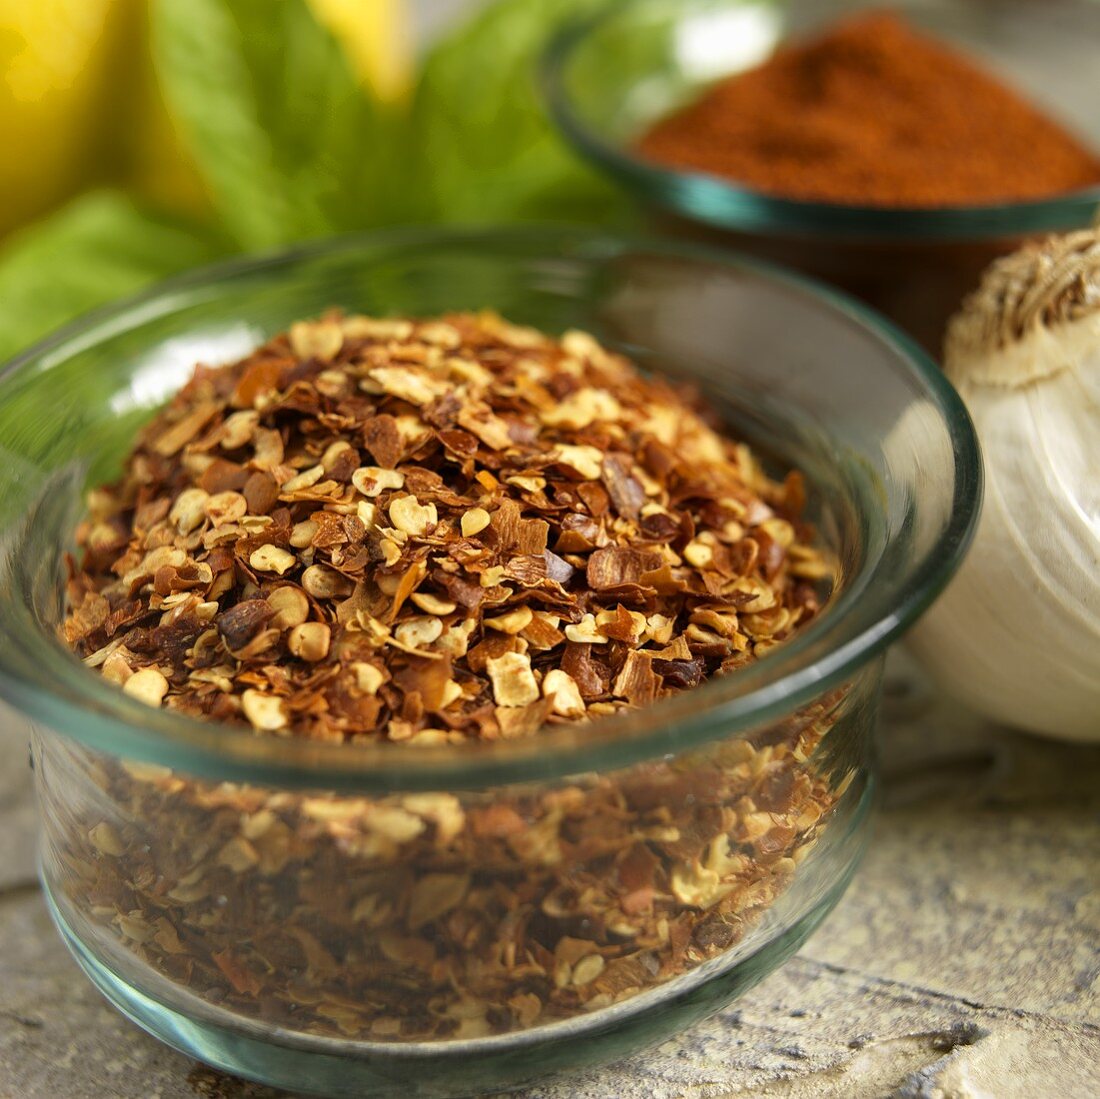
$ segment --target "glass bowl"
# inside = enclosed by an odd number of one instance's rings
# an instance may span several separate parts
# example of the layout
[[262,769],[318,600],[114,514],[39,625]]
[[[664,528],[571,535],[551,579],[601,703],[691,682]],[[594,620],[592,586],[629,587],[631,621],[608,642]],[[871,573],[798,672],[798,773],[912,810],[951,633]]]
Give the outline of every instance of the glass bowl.
[[[696,97],[716,80],[762,63],[784,40],[809,34],[840,17],[870,5],[843,0],[625,0],[563,30],[544,57],[542,84],[548,109],[568,141],[658,216],[663,226],[690,236],[728,243],[833,283],[873,304],[938,354],[944,323],[993,257],[1015,249],[1027,236],[1088,226],[1100,208],[1100,185],[1038,201],[925,209],[891,208],[793,200],[763,193],[716,176],[668,168],[636,156],[630,145],[654,121]],[[993,4],[963,0],[904,0],[890,5],[917,26],[965,51],[1095,148],[1100,149],[1100,117],[1094,107],[1100,94],[1100,12],[1091,0],[1000,0]]]
[[[705,249],[547,229],[463,232],[406,231],[346,240],[197,272],[85,319],[14,361],[0,377],[0,694],[30,715],[41,820],[41,875],[56,923],[83,970],[118,1008],[160,1039],[213,1066],[301,1093],[460,1096],[521,1086],[551,1072],[596,1064],[658,1041],[721,1007],[792,953],[840,897],[862,850],[872,781],[871,742],[883,650],[937,595],[963,556],[980,503],[980,463],[973,429],[955,392],[908,341],[861,307],[792,276]],[[115,473],[136,429],[187,377],[195,361],[228,362],[289,323],[336,305],[356,312],[426,314],[484,306],[552,332],[581,326],[651,368],[692,380],[768,462],[805,472],[814,519],[836,562],[834,595],[817,621],[755,665],[646,710],[513,741],[463,747],[339,746],[255,735],[147,708],[82,667],[58,640],[65,560],[85,489]]]

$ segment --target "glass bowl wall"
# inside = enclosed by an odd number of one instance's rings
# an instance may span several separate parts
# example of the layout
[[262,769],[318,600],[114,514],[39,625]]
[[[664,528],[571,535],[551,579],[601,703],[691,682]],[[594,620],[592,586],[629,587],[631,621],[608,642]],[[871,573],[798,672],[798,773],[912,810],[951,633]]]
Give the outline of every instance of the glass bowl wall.
[[[637,157],[630,146],[649,124],[696,97],[716,80],[762,63],[782,42],[814,33],[840,17],[876,5],[843,0],[630,0],[608,6],[598,17],[567,28],[549,49],[543,69],[547,105],[568,140],[649,209],[662,227],[690,237],[729,244],[831,282],[875,305],[938,354],[944,322],[993,257],[1011,251],[1031,235],[1088,226],[1100,208],[1100,186],[1036,201],[928,209],[888,208],[790,200],[713,176],[666,168]],[[1100,93],[1100,14],[1090,0],[970,2],[966,0],[905,0],[890,5],[918,27],[964,51],[1099,151],[1100,119],[1094,107]]]
[[[42,875],[56,921],[82,967],[116,1005],[157,1036],[211,1065],[294,1090],[339,1095],[472,1095],[608,1059],[661,1039],[720,1007],[791,953],[839,898],[860,854],[872,781],[870,748],[882,651],[935,597],[964,553],[980,500],[980,466],[972,428],[953,390],[907,341],[853,303],[778,272],[704,250],[557,230],[405,232],[351,240],[196,273],[82,322],[14,362],[0,378],[0,693],[31,716],[43,828]],[[195,361],[227,362],[291,321],[336,305],[356,312],[425,314],[482,306],[551,331],[581,326],[640,362],[696,383],[736,431],[776,465],[805,472],[817,525],[837,558],[837,591],[818,621],[754,666],[644,711],[521,740],[467,749],[334,746],[263,737],[148,709],[88,672],[58,642],[64,558],[85,488],[115,472],[136,428],[186,377]]]

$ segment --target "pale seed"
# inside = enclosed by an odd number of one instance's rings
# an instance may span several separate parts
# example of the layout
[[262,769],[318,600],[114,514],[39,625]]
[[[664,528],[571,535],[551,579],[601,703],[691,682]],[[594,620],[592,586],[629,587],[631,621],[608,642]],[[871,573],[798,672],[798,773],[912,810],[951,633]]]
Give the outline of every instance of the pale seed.
[[259,547],[250,554],[249,561],[250,566],[258,571],[273,572],[283,575],[296,565],[297,559],[293,554],[286,550],[271,544],[266,544]]
[[276,695],[268,694],[256,689],[246,689],[241,698],[243,713],[247,719],[258,731],[276,731],[285,728],[289,722],[282,699]]
[[351,478],[353,487],[364,496],[371,498],[377,497],[384,491],[391,489],[400,489],[404,484],[404,475],[396,470],[391,470],[373,466],[366,466],[354,471]]
[[394,565],[401,557],[401,548],[394,540],[388,537],[384,537],[379,541],[379,546],[382,553],[384,563],[388,566]]
[[334,321],[298,322],[292,325],[289,332],[290,343],[295,354],[302,359],[316,358],[325,361],[331,361],[339,352],[343,344],[344,334],[340,324]]
[[355,662],[351,667],[356,676],[357,685],[360,690],[369,695],[375,695],[385,679],[381,670],[374,665],[364,662]]
[[447,392],[449,387],[443,380],[406,366],[384,366],[368,370],[369,381],[360,382],[361,388],[370,392],[384,392],[419,406],[429,404]]
[[309,662],[318,662],[328,655],[331,637],[330,627],[326,624],[318,622],[307,622],[296,626],[290,631],[287,641],[288,648],[293,655]]
[[713,560],[714,554],[713,548],[698,539],[694,539],[683,549],[683,557],[691,566],[702,569],[709,567]]
[[390,519],[396,529],[414,537],[424,536],[430,527],[436,526],[438,519],[437,511],[433,502],[421,506],[415,496],[410,495],[391,500],[388,511]]
[[243,410],[234,413],[227,417],[222,426],[221,431],[220,446],[226,450],[233,450],[243,446],[250,441],[259,422],[259,413],[254,410]]
[[317,599],[331,599],[336,596],[350,594],[353,586],[349,580],[335,571],[325,566],[319,565],[312,565],[302,573],[301,584],[307,593]]
[[483,623],[486,628],[513,635],[518,634],[532,622],[535,615],[529,606],[524,605],[502,615],[492,618],[486,618]]
[[582,958],[573,966],[572,983],[577,986],[583,986],[596,979],[602,972],[605,966],[604,958],[600,955],[594,954]]
[[561,716],[572,718],[582,717],[585,713],[585,705],[576,682],[568,673],[560,669],[553,669],[545,674],[542,685],[542,695],[550,700],[553,712]]
[[101,673],[105,678],[119,686],[123,685],[132,675],[133,671],[127,659],[121,652],[112,651],[102,663]]
[[441,635],[443,631],[443,623],[437,617],[419,617],[398,625],[394,631],[394,636],[401,644],[411,648],[422,648],[436,641]]
[[461,531],[464,537],[472,537],[488,527],[491,521],[490,515],[484,508],[476,507],[464,513],[460,521]]
[[206,517],[205,508],[210,495],[200,488],[189,488],[180,493],[169,512],[169,519],[174,522],[180,534],[187,534],[199,527],[204,521]]
[[454,702],[463,697],[464,693],[461,686],[455,680],[448,680],[441,693],[440,710],[446,709]]
[[595,618],[592,614],[585,614],[579,623],[571,624],[564,626],[564,632],[568,640],[579,643],[605,643],[610,639],[598,629]]
[[317,464],[292,477],[281,485],[280,493],[284,495],[294,493],[313,486],[319,482],[324,473],[323,465]]
[[366,500],[358,500],[356,507],[356,514],[359,521],[363,523],[364,527],[370,530],[376,525],[376,518],[377,510],[376,505]]
[[169,687],[168,681],[158,669],[149,667],[138,670],[126,680],[123,686],[123,691],[129,695],[152,707],[159,707],[168,691]]
[[411,322],[400,319],[374,318],[358,315],[345,318],[339,322],[344,333],[349,337],[358,339],[363,338],[377,340],[405,340],[413,333],[413,326]]
[[461,337],[459,331],[453,326],[445,322],[426,322],[419,325],[416,329],[415,334],[417,338],[429,344],[451,350],[461,346]]
[[327,447],[322,456],[320,464],[326,473],[330,472],[335,465],[341,454],[352,449],[350,445],[346,440],[338,440]]
[[215,526],[220,526],[237,521],[247,514],[248,506],[245,498],[241,493],[226,491],[209,496],[205,504],[205,512]]
[[289,538],[291,546],[297,549],[304,549],[310,546],[318,528],[318,524],[312,520],[304,520],[294,525]]
[[99,852],[114,857],[119,857],[124,853],[125,848],[117,832],[112,825],[104,821],[94,826],[89,832],[89,838]]
[[426,613],[434,615],[446,615],[452,613],[456,608],[456,604],[452,601],[443,599],[433,594],[425,592],[415,592],[410,597],[411,602]]
[[585,480],[597,480],[601,477],[603,453],[595,447],[584,445],[577,446],[561,444],[556,444],[555,449],[558,455],[558,461],[574,470]]
[[303,591],[288,585],[277,588],[267,595],[267,603],[275,612],[269,623],[272,628],[283,630],[298,626],[306,621],[309,613],[309,602]]
[[505,707],[515,707],[527,705],[539,699],[539,688],[532,671],[529,658],[523,654],[512,652],[507,652],[496,658],[490,658],[486,663],[486,669],[493,686],[494,697],[498,705]]

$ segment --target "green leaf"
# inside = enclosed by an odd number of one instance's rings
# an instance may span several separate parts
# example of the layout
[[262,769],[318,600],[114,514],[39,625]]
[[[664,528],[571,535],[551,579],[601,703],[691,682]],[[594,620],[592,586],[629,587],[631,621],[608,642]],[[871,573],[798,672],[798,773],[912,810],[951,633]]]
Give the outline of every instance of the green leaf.
[[145,212],[123,195],[112,192],[94,192],[81,197],[46,220],[11,238],[0,252],[0,360],[6,359],[38,338],[81,313],[184,268],[210,261],[223,251],[215,239],[196,228]]
[[342,48],[300,0],[155,0],[152,10],[154,54],[162,89],[212,195],[223,225],[245,249],[254,249],[379,223],[387,219],[388,174],[381,152],[393,135],[389,121],[356,82]]
[[454,221],[517,220],[535,218],[604,221],[621,213],[624,204],[620,193],[573,153],[555,131],[539,98],[535,75],[540,55],[554,31],[565,21],[595,9],[603,0],[499,0],[438,44],[427,57],[417,90],[413,113],[414,139],[421,161],[421,172],[426,191],[416,215],[425,220]]

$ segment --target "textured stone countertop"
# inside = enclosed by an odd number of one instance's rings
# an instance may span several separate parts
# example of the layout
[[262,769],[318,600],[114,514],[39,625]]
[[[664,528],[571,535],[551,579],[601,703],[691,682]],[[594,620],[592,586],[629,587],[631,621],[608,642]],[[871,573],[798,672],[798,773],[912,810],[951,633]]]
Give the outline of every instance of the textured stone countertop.
[[[884,791],[870,852],[844,901],[795,958],[716,1018],[643,1057],[524,1093],[526,1099],[725,1099],[764,1097],[983,1099],[1006,1097],[1092,1099],[1100,1095],[1100,748],[1047,743],[990,729],[936,699],[900,656],[888,678],[881,733]],[[33,817],[23,722],[5,711],[0,731],[0,1099],[276,1099],[280,1093],[215,1074],[157,1043],[109,1008],[78,971],[51,927],[33,875]]]

